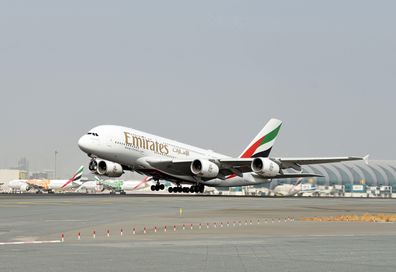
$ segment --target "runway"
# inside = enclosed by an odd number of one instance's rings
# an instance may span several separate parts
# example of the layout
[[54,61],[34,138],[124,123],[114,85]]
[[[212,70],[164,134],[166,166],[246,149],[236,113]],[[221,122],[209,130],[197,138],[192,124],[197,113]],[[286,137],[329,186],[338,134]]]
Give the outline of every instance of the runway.
[[[371,213],[396,213],[395,200],[387,199],[254,198],[228,197],[173,196],[140,196],[20,195],[0,195],[0,244],[0,257],[1,271],[63,271],[67,270],[100,271],[254,271],[335,271],[370,271],[374,270],[395,271],[396,225],[392,223],[313,222],[303,222],[298,219],[308,217]],[[60,240],[63,232],[64,243],[50,243]]]

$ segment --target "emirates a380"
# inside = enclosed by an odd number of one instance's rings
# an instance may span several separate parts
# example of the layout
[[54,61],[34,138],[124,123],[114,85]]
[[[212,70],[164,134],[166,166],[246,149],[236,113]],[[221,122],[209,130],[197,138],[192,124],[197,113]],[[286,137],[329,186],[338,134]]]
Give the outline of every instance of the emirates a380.
[[[238,157],[234,158],[207,150],[189,145],[122,126],[108,125],[97,126],[81,137],[78,142],[79,148],[91,158],[89,165],[90,171],[98,175],[112,177],[119,177],[126,171],[134,171],[143,175],[150,176],[157,183],[152,189],[157,191],[164,190],[165,186],[161,181],[170,181],[177,186],[168,188],[169,192],[185,192],[198,193],[204,191],[204,186],[221,187],[229,187],[255,185],[271,182],[272,179],[313,177],[320,176],[315,173],[304,173],[301,166],[305,165],[358,160],[367,160],[369,156],[363,157],[338,157],[316,158],[278,158],[269,156],[282,125],[281,120],[271,119]],[[285,172],[286,169],[294,169],[294,171]],[[188,187],[181,187],[187,183]]]

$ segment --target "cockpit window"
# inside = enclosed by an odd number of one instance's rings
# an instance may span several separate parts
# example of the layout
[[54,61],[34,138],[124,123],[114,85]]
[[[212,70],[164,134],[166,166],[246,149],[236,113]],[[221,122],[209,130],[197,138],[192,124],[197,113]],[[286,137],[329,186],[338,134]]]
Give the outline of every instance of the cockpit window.
[[86,134],[98,137],[99,135],[96,133],[89,132]]

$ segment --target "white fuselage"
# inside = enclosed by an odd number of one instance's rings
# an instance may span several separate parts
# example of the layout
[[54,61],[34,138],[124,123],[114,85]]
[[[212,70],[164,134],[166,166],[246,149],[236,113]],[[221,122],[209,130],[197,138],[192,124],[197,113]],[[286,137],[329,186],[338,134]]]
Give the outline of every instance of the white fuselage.
[[144,189],[148,188],[152,185],[151,184],[150,182],[143,183],[140,181],[124,181],[121,187],[122,190],[125,191],[132,191]]
[[25,187],[23,186],[27,186],[26,180],[13,180],[8,182],[8,187],[13,190],[23,190],[21,189]]
[[8,186],[13,190],[18,190],[23,191],[27,188],[36,189],[41,188],[39,189],[47,191],[50,190],[67,190],[76,187],[76,185],[71,182],[64,186],[68,181],[69,180],[42,180],[32,179],[30,180],[13,180],[8,183]]
[[79,186],[76,191],[78,192],[79,191],[84,190],[94,192],[99,192],[103,191],[103,186],[99,184],[95,181],[86,181]]
[[301,185],[285,184],[281,184],[283,185],[278,185],[272,190],[275,195],[280,196],[293,196],[301,192]]
[[[210,159],[230,158],[226,156],[212,151],[199,148],[168,139],[125,127],[108,125],[109,126],[99,126],[92,129],[89,134],[82,136],[79,141],[79,148],[92,157],[96,157],[118,163],[127,166],[132,170],[140,172],[159,171],[152,168],[150,164],[146,162],[145,158],[155,157],[156,159],[171,160],[169,159],[186,160],[192,160],[201,158]],[[228,187],[235,186],[254,185],[269,182],[269,180],[249,173],[244,173],[242,178],[234,175],[224,180],[218,178],[200,182],[209,186],[221,186]],[[176,178],[184,183],[197,183],[197,178],[191,175],[181,174],[172,174],[172,177]],[[167,174],[165,171],[161,173]]]
[[125,181],[121,180],[107,180],[102,182],[105,186],[109,187],[113,187],[114,192],[115,191],[135,191],[149,188],[152,184],[151,182],[148,182],[144,180],[129,180]]
[[317,189],[315,188],[317,187],[310,185],[312,184],[296,184],[298,185],[292,184],[281,184],[272,189],[273,193],[277,196],[293,196],[304,193],[308,192],[312,192]]

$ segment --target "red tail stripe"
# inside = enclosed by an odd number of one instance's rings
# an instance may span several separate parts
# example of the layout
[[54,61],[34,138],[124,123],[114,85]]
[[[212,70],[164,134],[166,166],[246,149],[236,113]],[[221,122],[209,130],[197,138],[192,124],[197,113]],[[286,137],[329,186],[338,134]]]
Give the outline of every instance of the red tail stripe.
[[254,153],[266,136],[264,136],[258,140],[252,145],[249,148],[249,149],[244,152],[240,157],[243,158],[251,158]]
[[75,178],[78,174],[77,172],[73,177],[64,184],[61,188],[63,188],[67,186],[69,184],[75,180]]

